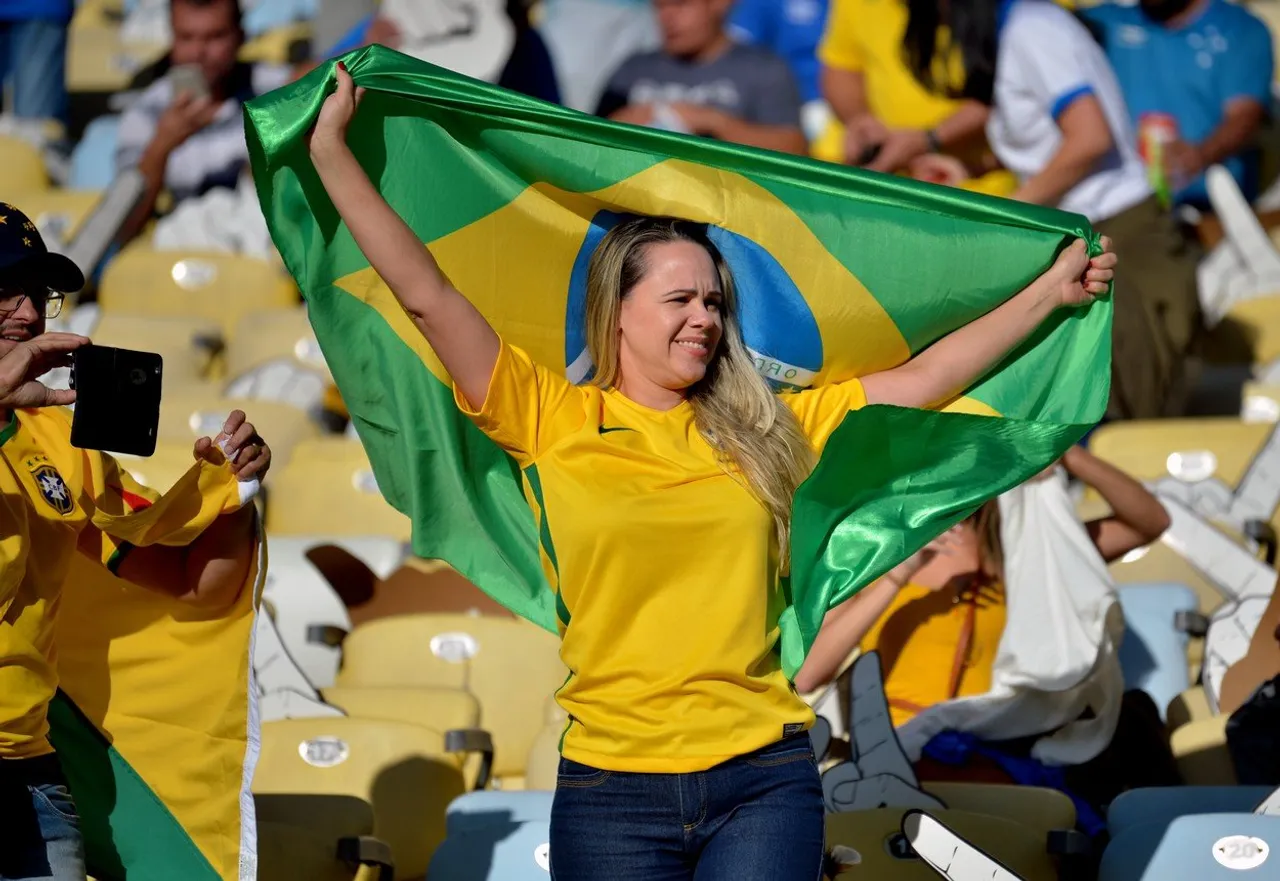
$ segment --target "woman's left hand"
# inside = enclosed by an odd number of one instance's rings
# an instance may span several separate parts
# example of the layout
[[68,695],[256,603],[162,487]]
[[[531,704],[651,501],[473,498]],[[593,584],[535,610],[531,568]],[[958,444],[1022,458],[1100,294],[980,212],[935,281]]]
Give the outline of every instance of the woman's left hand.
[[1087,304],[1108,291],[1118,259],[1115,253],[1111,251],[1111,240],[1104,236],[1100,241],[1104,252],[1090,259],[1085,241],[1078,239],[1060,254],[1050,272],[1054,279],[1063,306],[1077,306]]

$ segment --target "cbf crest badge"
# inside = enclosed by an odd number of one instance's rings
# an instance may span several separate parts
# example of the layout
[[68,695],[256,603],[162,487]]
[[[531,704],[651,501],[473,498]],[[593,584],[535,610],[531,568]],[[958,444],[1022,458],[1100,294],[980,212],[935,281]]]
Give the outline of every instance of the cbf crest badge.
[[32,474],[41,495],[48,504],[61,515],[66,516],[73,512],[74,504],[71,494],[62,477],[51,464],[42,464],[33,469]]

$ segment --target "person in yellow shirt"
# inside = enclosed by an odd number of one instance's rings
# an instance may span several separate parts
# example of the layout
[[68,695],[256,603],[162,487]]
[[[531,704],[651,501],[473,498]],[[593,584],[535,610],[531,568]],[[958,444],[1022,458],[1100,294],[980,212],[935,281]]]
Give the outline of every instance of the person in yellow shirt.
[[[795,683],[802,692],[814,691],[832,680],[855,649],[880,653],[886,695],[894,725],[903,725],[923,709],[950,699],[985,694],[991,689],[994,658],[1005,627],[1006,605],[998,503],[994,500],[854,597],[829,612]],[[1087,523],[1086,528],[1103,559],[1109,563],[1158,539],[1169,526],[1169,516],[1159,501],[1136,480],[1080,447],[1073,447],[1060,462],[1066,471],[1097,491],[1113,512],[1106,517]]]
[[477,309],[446,279],[429,252],[377,191],[345,142],[358,97],[351,76],[338,64],[336,93],[326,97],[309,140],[315,170],[348,231],[452,377],[456,405],[520,464],[542,511],[541,540],[555,569],[562,657],[571,673],[556,697],[568,716],[550,825],[550,868],[556,881],[626,878],[770,880],[817,877],[824,851],[823,799],[808,729],[814,716],[783,672],[778,649],[792,497],[824,443],[850,410],[870,404],[931,407],[969,385],[1059,308],[1085,303],[1104,290],[1116,260],[1109,251],[1092,260],[1077,241],[1030,287],[902,366],[838,384],[776,396],[755,369],[740,332],[731,273],[702,226],[673,218],[631,217],[608,232],[589,260],[586,314],[589,352],[596,371],[590,384],[576,385],[500,337]]
[[84,283],[78,268],[65,257],[48,253],[30,221],[14,208],[0,203],[0,818],[0,880],[84,881],[87,872],[76,804],[49,739],[48,708],[58,686],[55,622],[63,584],[74,553],[86,554],[125,580],[201,606],[211,615],[233,604],[251,568],[257,537],[253,506],[247,503],[269,466],[270,450],[239,410],[230,415],[218,437],[197,440],[191,477],[163,497],[134,482],[110,455],[70,446],[71,417],[61,407],[75,402],[75,391],[49,389],[37,379],[50,369],[68,364],[73,351],[90,342],[77,334],[44,333],[45,319],[60,307],[62,291],[77,291]]
[[[923,86],[907,65],[905,44],[909,18],[906,0],[833,0],[818,55],[822,68],[822,93],[839,123],[830,127],[814,144],[813,153],[819,158],[889,173],[914,174],[917,160],[932,154],[949,154],[962,159],[967,167],[991,166],[984,135],[989,109],[982,101],[968,95],[971,89],[979,95],[984,79],[988,84],[993,72],[964,57],[945,27],[933,26],[931,37],[938,49],[933,71],[938,82],[954,85],[963,97],[955,98]],[[1006,171],[994,168],[961,184],[963,188],[1007,197],[1016,189],[1016,178]],[[983,0],[991,5],[994,16],[994,0]]]

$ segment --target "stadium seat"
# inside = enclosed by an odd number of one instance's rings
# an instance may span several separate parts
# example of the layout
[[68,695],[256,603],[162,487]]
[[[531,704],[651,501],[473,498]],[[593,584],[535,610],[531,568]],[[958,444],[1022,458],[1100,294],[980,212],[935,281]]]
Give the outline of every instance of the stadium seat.
[[427,881],[546,881],[549,869],[549,828],[552,792],[508,792],[486,791],[468,793],[455,800],[449,807],[446,819],[447,837],[433,858],[427,876]]
[[524,783],[526,789],[551,791],[556,788],[558,776],[560,754],[559,747],[567,722],[567,714],[555,700],[554,695],[546,699],[543,726],[534,740],[526,760],[526,774]]
[[341,658],[341,638],[353,628],[348,608],[368,601],[378,579],[386,578],[398,567],[404,555],[403,545],[393,539],[316,536],[269,536],[270,563],[263,594],[264,600],[272,602],[277,630],[286,649],[312,685],[320,689],[333,685]]
[[[1271,431],[1272,425],[1244,425],[1235,417],[1112,422],[1099,427],[1091,436],[1089,446],[1094,454],[1140,480],[1153,480],[1169,476],[1193,482],[1215,476],[1229,487],[1236,487],[1253,457]],[[1085,495],[1096,497],[1096,491],[1088,490]]]
[[1130,827],[1149,823],[1170,823],[1177,817],[1192,814],[1223,813],[1250,813],[1273,791],[1271,786],[1200,786],[1146,787],[1123,792],[1112,801],[1107,814],[1108,831],[1113,838]]
[[1257,365],[1270,365],[1280,357],[1280,290],[1275,295],[1264,296],[1239,302],[1232,306],[1224,319],[1242,328],[1252,350],[1253,363]]
[[42,154],[37,147],[22,138],[6,135],[0,135],[0,192],[5,193],[5,199],[16,205],[30,216],[13,194],[44,190],[50,187],[50,181]]
[[89,333],[95,344],[158,353],[163,359],[163,385],[165,396],[169,398],[177,387],[198,387],[207,385],[216,351],[221,345],[222,330],[217,323],[201,317],[170,316],[109,312],[103,312],[90,305],[83,308],[98,310],[98,318]]
[[337,795],[278,795],[256,795],[258,877],[264,879],[303,878],[314,881],[380,881],[385,870],[389,881],[394,877],[394,863],[389,846],[372,836],[374,817],[372,807],[363,799]]
[[[216,437],[230,412],[240,408],[272,449],[272,470],[267,480],[271,482],[279,471],[287,468],[292,449],[301,442],[319,436],[320,430],[305,414],[290,406],[270,401],[243,400],[223,397],[215,391],[202,389],[181,389],[162,400],[158,434],[160,440],[185,441],[192,444],[201,436]],[[293,504],[292,500],[282,494],[281,505]]]
[[[267,521],[268,532],[281,535],[305,535],[382,536],[408,541],[411,532],[409,519],[391,507],[379,491],[366,455],[359,441],[345,438],[314,438],[295,446],[289,465],[272,473],[272,491],[281,504],[268,506]],[[274,404],[278,407],[300,412],[283,404]]]
[[1165,718],[1169,731],[1191,722],[1209,718],[1214,715],[1202,686],[1196,685],[1185,690],[1173,698],[1166,709]]
[[[408,723],[437,732],[443,737],[446,731],[480,729],[480,704],[472,694],[452,688],[390,688],[342,686],[334,685],[320,690],[324,700],[355,718]],[[478,748],[474,750],[458,750],[453,756],[456,765],[463,774],[468,790],[486,785],[491,774],[493,758],[491,753]]]
[[1187,661],[1188,634],[1177,627],[1178,612],[1195,612],[1198,607],[1197,597],[1190,588],[1182,584],[1125,584],[1118,587],[1118,595],[1125,621],[1125,634],[1119,650],[1119,659],[1124,675],[1126,689],[1140,689],[1150,695],[1163,715],[1170,702],[1190,685]]
[[1207,719],[1197,720],[1181,726],[1173,731],[1170,737],[1170,747],[1175,757],[1180,775],[1185,784],[1201,786],[1232,785],[1237,782],[1234,767],[1226,741],[1227,716],[1214,716]]
[[395,879],[422,879],[435,848],[444,839],[444,818],[447,805],[464,791],[463,778],[452,758],[444,754],[438,733],[409,724],[344,717],[316,719],[286,719],[261,724],[261,751],[252,786],[255,795],[323,795],[350,796],[370,803],[374,816],[373,834],[390,846],[395,862]]
[[99,303],[104,311],[144,312],[149,314],[203,317],[219,323],[227,339],[231,338],[245,314],[266,308],[294,306],[298,303],[296,288],[286,275],[268,262],[250,257],[216,253],[156,251],[139,242],[123,249],[107,266],[103,273],[99,294]]
[[1158,821],[1133,825],[1114,837],[1104,851],[1098,875],[1099,881],[1166,881],[1170,879],[1195,879],[1199,881],[1233,881],[1241,877],[1256,877],[1246,871],[1261,867],[1257,878],[1274,878],[1275,849],[1280,846],[1280,825],[1275,818],[1248,813],[1201,813],[1180,816],[1167,823]]
[[521,783],[530,749],[544,725],[547,698],[566,681],[566,669],[559,657],[559,638],[521,619],[462,615],[420,614],[381,618],[356,627],[344,642],[343,665],[337,677],[337,685],[357,687],[438,687],[463,689],[474,694],[481,704],[481,725],[493,735],[495,750],[494,775],[502,780],[504,789]]
[[120,119],[119,115],[112,114],[99,117],[90,122],[71,154],[68,187],[75,189],[107,189],[115,175],[115,155]]
[[158,492],[166,491],[184,474],[191,468],[195,461],[193,452],[194,440],[164,440],[158,441],[154,454],[150,458],[118,453],[112,455],[129,471],[132,477],[140,483]]
[[[901,829],[905,810],[899,808],[882,808],[829,814],[826,818],[827,847],[839,845],[854,849],[860,857],[859,865],[849,871],[848,876],[889,881],[937,881],[938,874],[914,853]],[[1003,818],[957,810],[932,810],[927,813],[940,821],[965,840],[1012,870],[1021,881],[1057,881],[1058,874],[1042,836],[1033,829]]]
[[153,43],[142,44],[121,42],[119,25],[101,20],[84,20],[78,13],[68,34],[66,69],[67,90],[71,93],[118,93],[126,90],[137,73],[164,55],[166,48],[163,44]]
[[929,781],[922,784],[925,791],[943,801],[948,809],[993,816],[1018,823],[1033,830],[1045,841],[1051,833],[1074,829],[1077,821],[1076,809],[1069,796],[1057,790],[1027,785]]
[[6,193],[6,199],[30,218],[40,231],[48,246],[53,250],[56,243],[66,244],[77,231],[101,199],[102,193],[97,190],[83,190],[55,189],[37,191],[29,190]]
[[226,395],[237,397],[279,401],[309,412],[316,412],[323,406],[326,392],[331,379],[305,311],[301,306],[254,312],[246,315],[230,340],[226,354]]

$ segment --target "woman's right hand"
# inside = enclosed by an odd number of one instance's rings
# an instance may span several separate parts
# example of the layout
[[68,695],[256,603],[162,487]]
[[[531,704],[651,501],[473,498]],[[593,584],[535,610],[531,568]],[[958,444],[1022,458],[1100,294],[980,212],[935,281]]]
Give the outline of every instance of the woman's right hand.
[[337,80],[337,90],[325,99],[315,123],[308,137],[308,146],[313,160],[330,152],[336,148],[345,147],[347,129],[366,90],[354,86],[354,81],[342,62],[338,62],[335,68]]
[[900,590],[926,565],[934,560],[939,554],[953,554],[961,543],[961,526],[957,524],[933,540],[887,573],[886,577]]

